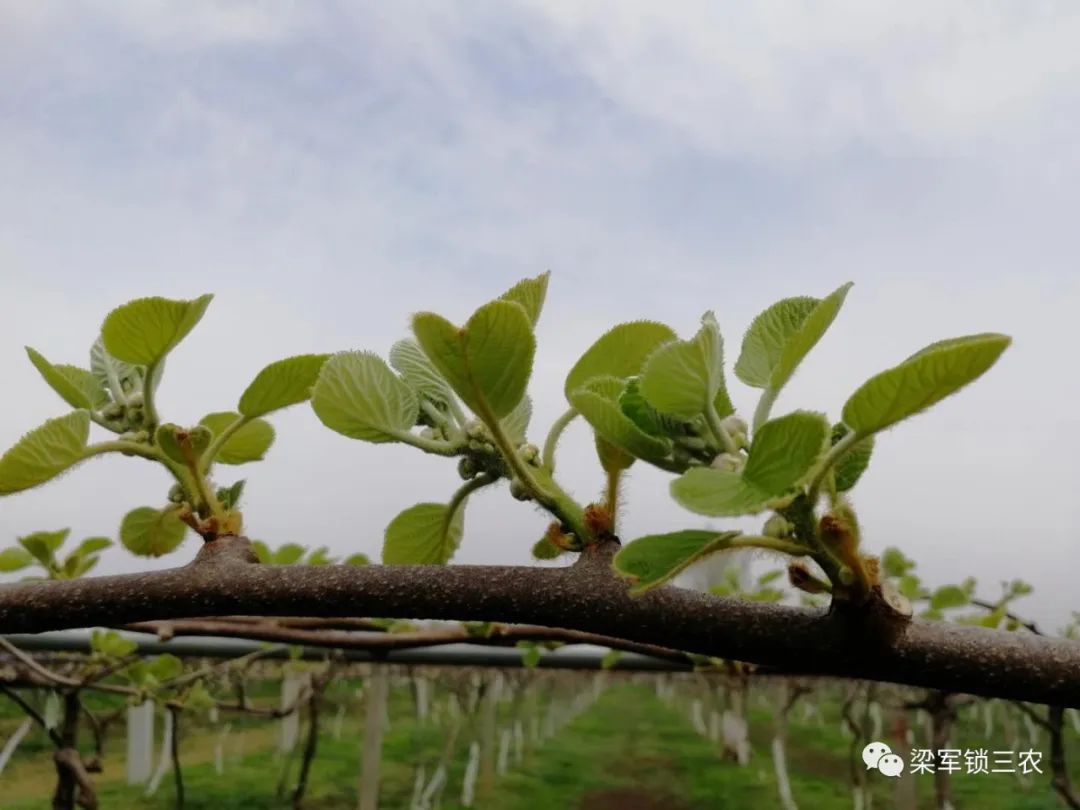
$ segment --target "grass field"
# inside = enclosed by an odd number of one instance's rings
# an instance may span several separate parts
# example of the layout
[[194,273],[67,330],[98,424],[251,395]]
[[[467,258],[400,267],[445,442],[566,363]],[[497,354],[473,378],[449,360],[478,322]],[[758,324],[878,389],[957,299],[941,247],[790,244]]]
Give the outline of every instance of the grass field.
[[[771,712],[752,701],[750,731],[754,754],[745,768],[721,758],[715,745],[693,731],[688,714],[662,702],[646,683],[618,683],[607,689],[596,703],[541,746],[528,752],[523,764],[499,778],[493,795],[476,801],[474,807],[504,810],[704,810],[708,808],[780,808],[769,746],[772,733]],[[225,776],[219,778],[213,767],[214,729],[189,727],[183,736],[184,779],[189,810],[261,810],[286,806],[275,792],[287,760],[275,752],[277,724],[248,719],[234,724]],[[842,733],[835,707],[824,706],[822,722],[800,722],[801,712],[792,713],[788,757],[793,795],[803,810],[828,810],[852,807],[847,752],[851,740]],[[436,726],[416,724],[408,690],[392,692],[389,729],[384,740],[381,806],[393,810],[409,807],[417,763],[426,763],[429,773],[443,745],[444,732]],[[332,716],[325,720],[305,806],[317,810],[355,807],[358,778],[362,710],[351,706],[340,740],[332,736]],[[952,777],[957,810],[1045,810],[1061,807],[1049,787],[1049,775],[1034,775],[1026,786],[1009,774],[971,775],[960,773]],[[0,806],[5,810],[46,808],[54,774],[42,739],[35,732],[0,779]],[[103,810],[174,807],[172,778],[168,776],[152,799],[123,783],[122,732],[110,746],[103,773],[95,777]],[[468,733],[459,744],[441,808],[459,809]],[[875,808],[892,807],[896,781],[870,772]],[[932,776],[904,776],[915,781],[920,807],[932,807]],[[960,729],[956,744],[995,748],[972,729]],[[6,733],[16,716],[5,707],[0,733]],[[1074,752],[1080,747],[1076,734],[1069,732]]]

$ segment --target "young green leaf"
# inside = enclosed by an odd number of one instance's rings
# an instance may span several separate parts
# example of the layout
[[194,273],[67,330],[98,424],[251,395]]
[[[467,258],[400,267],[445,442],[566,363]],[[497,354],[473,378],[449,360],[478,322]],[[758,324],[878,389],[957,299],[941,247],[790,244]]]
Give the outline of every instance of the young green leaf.
[[329,428],[351,438],[377,443],[397,441],[415,425],[419,410],[416,395],[387,365],[382,359],[369,352],[352,351],[334,355],[324,365],[312,391],[312,406],[319,419]]
[[623,381],[613,377],[598,377],[590,380],[584,387],[572,392],[569,397],[571,403],[591,425],[599,437],[635,457],[655,463],[663,463],[672,448],[669,439],[649,435],[639,428],[620,408],[619,399],[624,387]]
[[101,655],[112,658],[123,658],[134,653],[138,646],[136,642],[125,638],[116,631],[95,629],[91,634],[90,645],[92,651]]
[[907,575],[909,571],[915,567],[915,563],[898,549],[894,547],[889,547],[885,549],[880,558],[880,566],[882,571],[886,576],[898,578]]
[[[837,460],[834,470],[835,484],[838,492],[846,492],[853,488],[868,467],[870,462],[874,446],[874,439],[872,436],[858,442],[853,446]],[[850,431],[843,423],[837,423],[833,428],[831,441],[833,446]]]
[[943,341],[925,348],[900,364],[873,377],[861,386],[848,400],[843,409],[842,421],[860,436],[870,436],[926,409],[975,380],[993,365],[1011,342],[1008,336],[997,334],[980,334]]
[[534,544],[531,550],[532,557],[537,560],[550,560],[558,558],[564,551],[550,542],[546,536],[543,536]]
[[671,484],[672,495],[683,507],[700,514],[715,516],[732,516],[757,513],[765,509],[771,501],[791,490],[809,473],[821,455],[828,435],[828,425],[822,415],[808,412],[795,412],[766,423],[755,435],[747,462],[741,473],[732,470],[699,467],[689,470]]
[[684,530],[670,533],[646,536],[630,542],[615,555],[614,566],[617,572],[634,580],[631,595],[638,595],[667,582],[691,565],[714,553],[730,548],[732,540],[740,535],[737,531]]
[[99,384],[103,389],[112,393],[114,399],[118,401],[123,400],[127,394],[139,390],[142,386],[143,377],[141,368],[121,361],[111,356],[105,349],[100,336],[92,346],[90,354],[90,364],[91,372]]
[[294,543],[286,543],[273,552],[271,560],[273,565],[293,565],[299,562],[305,554],[306,550],[304,546]]
[[342,564],[353,566],[362,566],[371,564],[370,558],[366,554],[360,553],[355,553],[348,556],[343,560]]
[[154,678],[158,683],[163,683],[179,677],[183,674],[183,663],[179,658],[169,653],[165,653],[157,656],[150,660],[147,666],[148,674]]
[[78,409],[95,410],[107,405],[110,399],[94,374],[90,371],[69,365],[54,365],[34,349],[27,346],[26,351],[32,363],[47,383],[71,406]]
[[771,382],[774,370],[778,367],[788,341],[796,334],[809,315],[820,303],[820,299],[805,296],[784,299],[773,304],[756,316],[744,336],[740,353],[734,368],[736,376],[747,385],[757,388],[767,388]]
[[532,325],[535,326],[540,316],[546,296],[550,275],[550,270],[536,277],[522,280],[501,296],[499,300],[511,301],[520,305],[525,311]]
[[89,433],[90,416],[86,410],[77,410],[67,415],[52,419],[25,435],[0,458],[0,495],[28,489],[48,481],[83,459]]
[[406,509],[393,519],[386,529],[382,557],[384,564],[445,564],[453,555],[459,546],[463,532],[464,510],[459,507],[451,514],[448,505],[437,503],[420,503]]
[[290,357],[271,363],[259,372],[240,397],[238,411],[246,417],[253,418],[300,403],[307,400],[324,364],[330,356],[329,354],[308,354]]
[[702,326],[696,335],[689,341],[673,341],[660,346],[648,356],[641,373],[640,390],[645,399],[658,411],[685,419],[690,419],[705,412],[711,403],[719,411],[718,416],[723,417],[733,412],[725,387],[723,372],[723,343],[717,322],[712,312],[707,312],[702,318]]
[[0,550],[0,573],[8,573],[18,571],[31,565],[34,561],[34,557],[25,548],[12,547]]
[[66,528],[56,531],[39,531],[17,539],[18,543],[46,568],[51,569],[55,566],[56,561],[55,556],[57,551],[63,544],[70,534],[70,529]]
[[647,357],[661,345],[677,339],[676,333],[664,324],[648,321],[637,321],[617,325],[600,337],[580,358],[568,374],[564,387],[565,396],[572,403],[571,395],[595,377],[606,377],[625,378],[638,375]]
[[193,300],[174,300],[158,297],[137,299],[115,309],[106,318],[102,327],[102,338],[105,351],[119,360],[136,365],[151,366],[158,364],[190,331],[200,320],[213,296],[205,295]]
[[83,540],[72,553],[81,556],[97,553],[113,546],[113,541],[106,537],[91,537]]
[[489,409],[495,418],[506,417],[518,404],[524,395],[531,373],[536,344],[529,319],[521,306],[508,301],[495,300],[479,308],[461,330],[435,313],[421,313],[413,317],[413,331],[424,352],[458,395],[473,412],[481,416]]
[[526,441],[526,434],[532,413],[532,401],[526,394],[510,413],[501,420],[504,431],[513,444],[520,445]]
[[393,345],[389,354],[390,363],[409,387],[417,394],[437,403],[446,404],[454,399],[454,394],[448,382],[442,377],[417,343],[410,339],[403,339]]
[[601,670],[608,670],[612,669],[617,665],[623,654],[622,650],[610,649],[605,654],[601,660]]
[[[214,460],[222,464],[237,465],[262,460],[274,441],[275,435],[273,427],[265,420],[256,418],[246,423],[232,434],[218,450]],[[210,430],[215,436],[219,435],[231,424],[241,418],[239,413],[226,411],[207,414],[199,423]]]
[[522,666],[527,669],[534,669],[539,665],[542,655],[542,651],[539,645],[534,642],[520,641],[516,646],[522,650]]
[[179,518],[177,514],[179,506],[171,506],[164,509],[155,509],[151,507],[141,507],[128,512],[123,518],[120,529],[120,539],[125,548],[138,556],[157,557],[169,553],[177,548],[183,540],[187,527]]
[[930,601],[930,608],[933,610],[941,610],[963,606],[967,604],[969,600],[968,594],[961,587],[954,585],[948,585],[938,588],[932,595]]

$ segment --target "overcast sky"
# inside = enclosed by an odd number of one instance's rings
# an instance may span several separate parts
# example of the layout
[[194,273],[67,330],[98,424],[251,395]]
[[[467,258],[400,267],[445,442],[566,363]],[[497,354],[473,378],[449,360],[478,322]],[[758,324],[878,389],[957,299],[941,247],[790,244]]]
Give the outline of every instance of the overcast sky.
[[[1009,332],[1016,342],[986,379],[881,438],[870,470],[854,495],[869,552],[898,544],[933,584],[976,575],[992,598],[1001,579],[1022,576],[1037,587],[1022,609],[1054,628],[1075,608],[1080,547],[1080,391],[1076,359],[1080,240],[1080,7],[1071,2],[719,3],[530,3],[50,2],[17,0],[0,5],[0,429],[1,446],[67,407],[39,379],[22,348],[29,343],[55,362],[82,363],[108,309],[139,295],[217,296],[200,326],[171,357],[159,398],[166,420],[185,423],[229,407],[263,364],[295,353],[363,348],[385,353],[417,310],[434,309],[457,321],[523,276],[553,271],[532,386],[535,442],[562,408],[561,381],[577,355],[610,324],[638,318],[660,319],[689,336],[705,309],[715,309],[733,362],[744,329],[756,313],[779,297],[826,294],[847,280],[856,283],[834,327],[782,396],[775,413],[810,407],[837,416],[845,399],[866,377],[938,338],[981,331]],[[279,440],[263,464],[219,469],[220,483],[246,477],[248,533],[272,543],[294,541],[377,557],[385,523],[416,500],[445,500],[459,482],[452,464],[400,446],[371,446],[331,433],[302,405],[273,418]],[[115,535],[122,515],[135,506],[164,504],[168,476],[137,459],[94,460],[56,483],[0,501],[0,539],[70,525],[77,535]],[[522,563],[547,521],[500,488],[470,503],[460,561]],[[622,536],[702,525],[668,498],[666,475],[636,466]],[[559,468],[583,500],[600,492],[587,430],[579,423],[565,440]],[[100,569],[135,570],[149,564],[112,549]],[[196,551],[194,539],[150,566],[183,563]],[[733,382],[736,403],[751,412],[756,393]]]

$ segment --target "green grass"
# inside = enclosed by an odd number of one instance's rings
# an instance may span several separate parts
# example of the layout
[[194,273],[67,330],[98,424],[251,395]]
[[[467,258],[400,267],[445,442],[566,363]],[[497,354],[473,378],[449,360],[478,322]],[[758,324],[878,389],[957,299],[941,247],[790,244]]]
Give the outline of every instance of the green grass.
[[[745,768],[723,759],[713,744],[694,733],[686,713],[661,703],[647,684],[622,683],[610,687],[596,704],[526,757],[525,764],[499,780],[493,795],[473,805],[486,810],[659,810],[702,810],[718,808],[779,808],[769,745],[772,733],[771,713],[752,700],[750,715],[754,756]],[[284,761],[273,752],[277,726],[263,723],[262,743],[231,759],[224,779],[217,776],[207,754],[212,738],[209,729],[189,728],[184,752],[190,761],[184,770],[189,810],[267,810],[284,806],[274,795]],[[793,793],[803,810],[846,810],[852,806],[847,755],[849,740],[840,730],[837,706],[825,702],[823,722],[802,723],[800,710],[793,711],[788,756]],[[400,688],[391,694],[391,725],[384,742],[381,806],[390,810],[407,807],[418,762],[427,763],[429,772],[442,747],[443,731],[431,725],[420,727],[413,720],[410,694]],[[355,807],[358,778],[362,711],[354,704],[340,741],[330,735],[334,710],[328,711],[305,806],[315,810]],[[1047,775],[1035,775],[1027,788],[1010,775],[958,775],[952,779],[957,810],[1049,810],[1060,806],[1049,788]],[[105,773],[99,776],[101,808],[163,809],[173,807],[172,783],[168,777],[153,800],[122,784],[122,754],[115,750]],[[0,806],[6,810],[29,810],[46,806],[51,779],[44,781],[37,795],[5,796],[5,775],[0,777]],[[462,736],[442,806],[446,810],[458,810],[468,736]],[[894,782],[871,772],[876,808],[891,808]],[[960,729],[956,743],[960,747],[988,746],[977,729]],[[932,807],[932,777],[915,776],[921,807]],[[1069,732],[1073,753],[1079,748],[1077,735]],[[1001,740],[987,747],[1006,747]]]

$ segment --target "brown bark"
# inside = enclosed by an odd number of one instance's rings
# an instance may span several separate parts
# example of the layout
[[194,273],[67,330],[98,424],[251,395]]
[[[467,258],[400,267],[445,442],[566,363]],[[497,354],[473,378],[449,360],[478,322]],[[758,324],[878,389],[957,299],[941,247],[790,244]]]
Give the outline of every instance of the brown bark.
[[379,616],[513,622],[565,628],[779,668],[791,674],[812,674],[897,682],[916,686],[1065,706],[1080,706],[1080,643],[942,622],[900,621],[874,603],[864,609],[835,609],[828,612],[776,604],[750,602],[668,587],[630,598],[627,583],[611,572],[610,559],[618,544],[609,541],[589,549],[570,567],[478,566],[267,566],[255,564],[246,539],[226,536],[205,544],[193,564],[169,570],[75,580],[13,584],[0,587],[0,633],[20,633],[210,615]]

